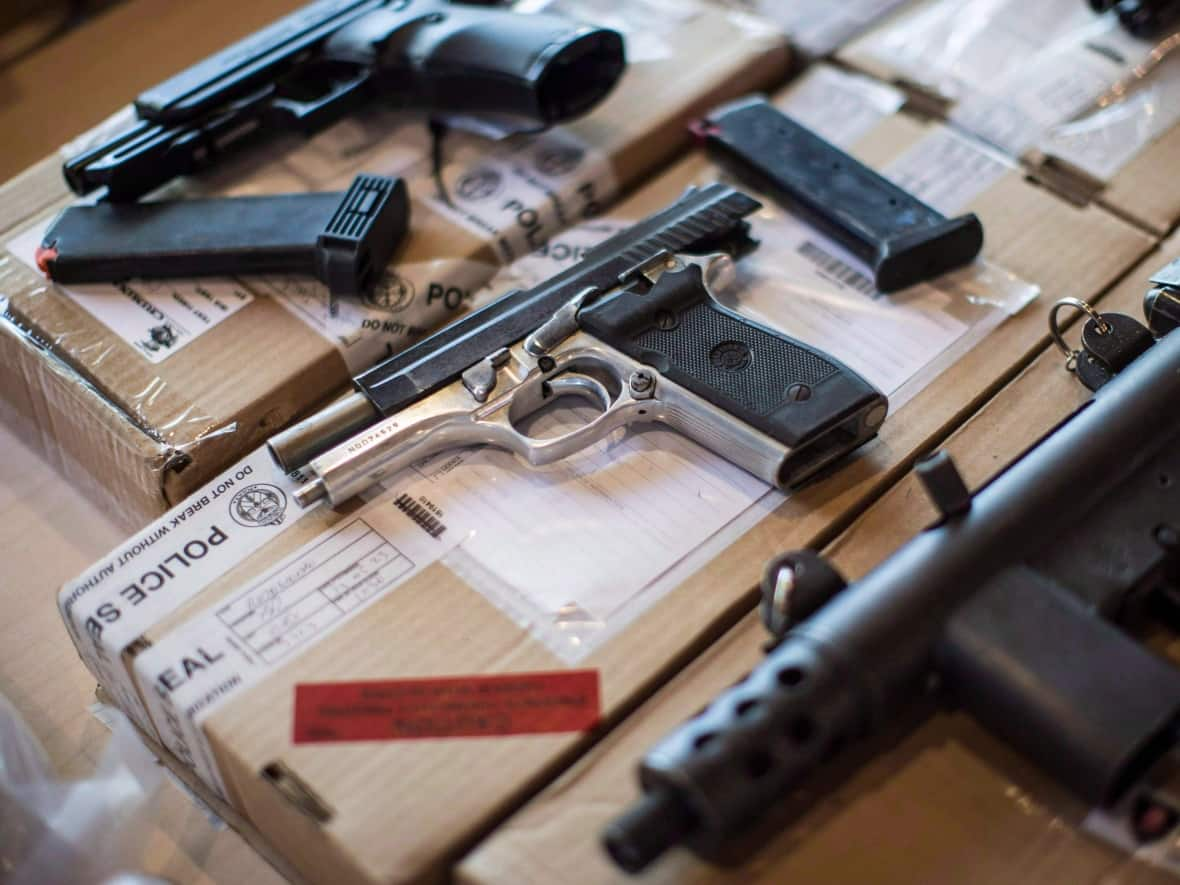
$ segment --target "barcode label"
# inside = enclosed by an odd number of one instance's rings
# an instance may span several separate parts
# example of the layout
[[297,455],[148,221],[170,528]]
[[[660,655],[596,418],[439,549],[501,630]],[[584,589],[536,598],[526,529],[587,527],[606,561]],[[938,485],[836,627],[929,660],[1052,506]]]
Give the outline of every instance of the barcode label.
[[872,297],[878,297],[879,294],[872,279],[825,250],[811,241],[806,240],[797,247],[797,252],[834,280]]
[[438,539],[446,530],[446,526],[422,504],[412,498],[407,494],[403,493],[394,501],[394,505],[418,525],[432,537]]

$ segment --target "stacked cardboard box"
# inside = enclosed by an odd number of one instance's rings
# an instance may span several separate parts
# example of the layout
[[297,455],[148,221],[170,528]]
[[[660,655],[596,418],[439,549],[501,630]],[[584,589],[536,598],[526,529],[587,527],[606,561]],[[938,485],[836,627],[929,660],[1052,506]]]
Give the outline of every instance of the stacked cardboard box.
[[[1045,318],[1051,301],[1066,294],[1094,299],[1153,246],[1151,238],[1101,210],[1065,204],[976,142],[897,112],[901,97],[885,87],[820,67],[775,99],[799,117],[947,211],[974,210],[986,226],[988,263],[884,301],[863,290],[864,270],[817,234],[769,205],[753,222],[764,243],[737,295],[740,307],[835,353],[894,393],[898,407],[874,442],[839,470],[784,499],[695,447],[643,434],[608,443],[567,466],[528,475],[508,458],[483,453],[436,459],[364,502],[303,512],[289,498],[295,481],[277,473],[263,451],[248,457],[62,589],[61,607],[80,653],[115,700],[170,751],[173,764],[194,771],[307,876],[334,881],[411,881],[435,876],[590,746],[584,730],[597,717],[607,728],[750,609],[761,564],[781,548],[822,544],[898,479],[918,454],[948,434],[1047,345]],[[383,714],[382,691],[451,699],[486,691],[519,698],[552,677],[569,716],[561,733],[518,733],[486,710],[454,728],[475,738],[413,739]],[[617,223],[643,217],[719,171],[694,155],[677,164],[614,210]],[[365,740],[328,740],[336,727],[368,729]],[[1029,289],[1011,274],[1040,286],[1041,299],[1028,304]]]
[[[934,712],[931,703],[916,702],[911,713],[847,753],[774,811],[747,854],[731,869],[711,867],[684,850],[672,851],[643,876],[650,882],[917,881],[1133,883],[1166,882],[1171,875],[1136,861],[1083,831],[1088,808],[961,712]],[[463,861],[457,878],[468,885],[615,882],[620,875],[598,843],[604,826],[640,796],[635,769],[644,752],[762,661],[767,632],[754,612],[729,631]],[[978,488],[1090,397],[1055,349],[1048,349],[944,443],[970,488]],[[909,473],[824,550],[827,557],[851,582],[869,571],[939,516],[915,475]],[[1138,316],[1150,276],[1180,252],[1180,237],[1173,237],[1142,261],[1117,288],[1100,299],[1099,308]],[[1168,848],[1148,845],[1144,850],[1168,860]]]
[[853,38],[906,7],[913,0],[847,0],[841,3],[831,3],[824,0],[807,0],[803,2],[781,3],[774,0],[714,0],[723,5],[737,9],[744,9],[777,25],[788,35],[793,47],[806,57],[821,58],[829,56]]
[[[350,375],[466,309],[473,291],[490,278],[499,264],[609,201],[613,195],[637,182],[685,146],[687,122],[724,98],[773,84],[785,76],[787,54],[782,36],[749,17],[689,4],[647,32],[619,88],[590,116],[540,137],[496,143],[457,131],[443,141],[451,203],[438,194],[424,159],[430,151],[421,121],[381,111],[346,121],[305,144],[289,139],[268,143],[178,190],[190,193],[269,193],[343,188],[357,171],[406,175],[413,195],[412,231],[368,302],[344,301],[337,316],[330,316],[324,286],[304,278],[180,281],[63,288],[49,284],[34,267],[33,254],[49,218],[70,201],[54,156],[0,188],[0,280],[5,322],[0,330],[0,397],[53,464],[129,529],[140,526],[175,504],[285,424],[340,390]],[[94,132],[67,150],[93,141]],[[589,11],[570,2],[570,12]]]
[[925,0],[909,6],[843,48],[838,57],[847,64],[905,88],[914,104],[948,120],[1025,162],[1037,177],[1071,201],[1083,204],[1093,200],[1159,235],[1166,234],[1180,218],[1180,185],[1170,173],[1180,138],[1177,96],[1180,92],[1180,60],[1170,51],[1173,35],[1138,40],[1125,32],[1113,11],[1099,17],[1088,5],[1067,0],[1048,0],[1031,7],[1016,0]]

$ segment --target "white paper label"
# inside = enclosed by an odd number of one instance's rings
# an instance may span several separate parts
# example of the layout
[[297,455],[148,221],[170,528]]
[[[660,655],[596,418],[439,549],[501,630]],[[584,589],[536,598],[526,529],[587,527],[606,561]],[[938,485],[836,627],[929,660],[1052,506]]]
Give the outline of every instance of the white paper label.
[[[461,524],[472,527],[471,535],[444,562],[466,581],[523,624],[568,664],[582,660],[689,575],[679,565],[694,553],[699,567],[737,536],[727,526],[750,527],[781,500],[779,493],[725,460],[669,430],[648,428],[626,430],[566,460],[541,468],[526,468],[508,453],[486,448],[441,454],[417,466],[410,493],[428,498]],[[876,297],[866,267],[797,219],[771,216],[755,222],[755,234],[764,241],[759,251],[739,262],[739,281],[727,302],[740,311],[837,357],[891,395],[898,407],[934,375],[931,370],[960,354],[1006,315],[988,305],[973,305],[934,286],[919,286],[895,296]],[[574,410],[545,418],[533,431],[546,436],[590,418]]]
[[[1165,84],[1158,99],[1134,98],[1135,88],[1111,88],[1153,67],[1154,44],[1125,34],[1114,13],[1095,15],[1087,5],[1066,0],[1043,0],[1032,5],[1018,0],[947,0],[926,4],[864,42],[864,51],[895,69],[901,75],[958,103],[949,111],[951,121],[1015,156],[1035,147],[1050,155],[1057,155],[1098,180],[1108,180],[1127,160],[1180,118]],[[1146,75],[1149,84],[1170,79],[1178,66],[1166,62]]]
[[759,268],[780,267],[787,280],[808,280],[810,284],[782,286],[770,284],[748,286],[739,297],[739,307],[767,323],[836,357],[891,397],[892,409],[901,407],[895,395],[904,383],[969,330],[969,323],[953,315],[951,297],[932,285],[918,285],[900,295],[877,296],[867,267],[835,243],[819,236],[806,225],[784,223],[776,225],[772,249],[760,255]]
[[1180,122],[1180,56],[1174,53],[1169,55],[1140,82],[1116,95],[1109,95],[1110,103],[1078,119],[1053,126],[1038,146],[1042,153],[1060,159],[1098,181],[1108,181],[1147,146]]
[[825,55],[833,51],[887,13],[903,4],[907,0],[843,0],[836,2],[829,0],[795,0],[786,4],[780,0],[733,0],[733,4],[776,23],[787,33],[793,44],[814,56]]
[[279,304],[326,338],[340,351],[350,372],[356,374],[374,365],[380,360],[403,349],[438,327],[450,322],[471,308],[475,294],[493,270],[488,265],[462,260],[440,260],[388,268],[370,292],[359,298],[335,298],[336,314],[331,313],[327,287],[312,278],[288,276],[258,278],[253,282],[256,289],[272,296]]
[[799,122],[829,141],[847,146],[866,134],[884,119],[896,113],[905,102],[901,91],[861,75],[850,73],[825,65],[820,65],[811,69],[790,91],[776,99],[775,104]]
[[536,250],[557,232],[597,215],[616,190],[613,174],[607,158],[559,128],[534,136],[518,136],[493,144],[456,132],[447,138],[447,161],[440,173],[446,194],[441,193],[429,168],[420,165],[411,181],[411,190],[440,213],[492,243],[502,264],[508,264]]
[[884,168],[883,174],[893,182],[941,213],[950,216],[962,211],[964,207],[1014,168],[1013,163],[989,148],[946,127],[936,127]]
[[1059,0],[1042,0],[1034,5],[1016,0],[943,0],[917,4],[913,10],[863,40],[862,51],[897,70],[904,76],[952,100],[964,98],[976,89],[992,89],[1000,81],[1015,85],[1027,70],[1041,70],[1042,55],[1049,54],[1062,61],[1089,40],[1114,35],[1118,27],[1115,17],[1096,17],[1085,4]]
[[258,578],[185,623],[136,657],[134,669],[163,744],[225,799],[227,792],[200,725],[220,705],[326,636],[436,560],[462,540],[464,533],[431,512],[427,505],[405,490],[386,493],[354,515],[304,546]]
[[298,483],[279,469],[264,446],[231,467],[133,537],[78,578],[62,587],[58,605],[84,663],[131,717],[145,730],[153,730],[120,657],[125,648],[149,628],[252,553],[299,521],[307,513],[290,497]]
[[[58,285],[64,294],[152,363],[159,363],[251,302],[254,296],[237,281],[227,278],[208,278],[196,280],[131,280],[116,284]],[[45,222],[27,230],[7,243],[7,250],[40,274],[35,256],[49,224]]]
[[[440,455],[420,466],[425,485],[414,485],[463,523],[477,528],[447,564],[500,606],[526,620],[553,651],[572,664],[620,628],[619,614],[632,598],[770,490],[765,484],[672,431],[654,429],[644,432],[627,432],[549,467],[528,469],[507,453],[487,448]],[[555,416],[549,430],[565,425]]]
[[1037,54],[1035,63],[994,83],[979,86],[950,111],[950,119],[1009,153],[1019,155],[1032,146],[1054,125],[1084,111],[1121,73],[1108,57],[1086,49]]

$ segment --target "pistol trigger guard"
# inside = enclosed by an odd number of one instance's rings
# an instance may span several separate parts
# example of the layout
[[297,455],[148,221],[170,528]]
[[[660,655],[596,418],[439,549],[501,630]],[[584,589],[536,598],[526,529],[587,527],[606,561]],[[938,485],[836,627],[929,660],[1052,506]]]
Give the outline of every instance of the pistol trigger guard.
[[[533,466],[542,466],[559,461],[598,442],[629,422],[633,415],[644,415],[648,410],[651,400],[640,400],[632,396],[624,383],[620,392],[612,396],[606,385],[597,379],[571,371],[540,383],[547,389],[542,401],[514,410],[513,403],[486,419],[486,423],[496,427],[496,436],[505,439],[512,451]],[[578,396],[603,410],[589,421],[562,434],[550,437],[533,437],[518,428],[519,423],[562,396]]]
[[589,376],[578,373],[564,373],[544,383],[547,389],[546,397],[554,400],[563,396],[575,396],[587,399],[601,407],[604,413],[612,407],[614,400],[601,382]]

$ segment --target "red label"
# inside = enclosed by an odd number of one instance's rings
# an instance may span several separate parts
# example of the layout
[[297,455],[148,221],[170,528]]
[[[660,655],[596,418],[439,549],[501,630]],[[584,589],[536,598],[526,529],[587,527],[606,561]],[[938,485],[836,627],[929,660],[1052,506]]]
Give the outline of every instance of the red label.
[[598,722],[600,711],[598,671],[572,671],[337,683],[300,684],[296,686],[293,742],[297,744],[318,742],[496,736],[584,731]]

